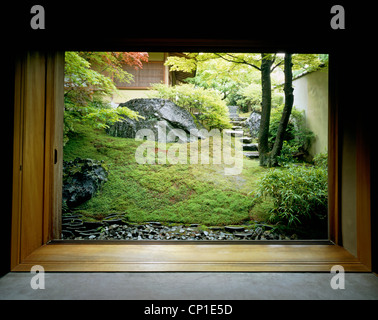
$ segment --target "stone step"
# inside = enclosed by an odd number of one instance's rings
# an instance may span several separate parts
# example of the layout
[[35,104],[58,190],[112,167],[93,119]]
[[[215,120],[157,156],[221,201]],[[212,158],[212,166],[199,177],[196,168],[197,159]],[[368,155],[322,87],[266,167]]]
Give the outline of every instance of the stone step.
[[240,142],[245,143],[247,144],[252,143],[252,138],[250,137],[244,136],[240,138]]
[[232,128],[232,130],[240,130],[238,129],[242,130],[244,128],[241,126],[234,125]]
[[232,136],[239,136],[239,137],[243,136],[244,132],[241,130],[224,130],[225,133]]
[[258,151],[258,144],[256,143],[251,143],[249,144],[244,144],[242,145],[243,149],[243,150],[248,151]]
[[246,125],[246,121],[231,120],[230,123],[234,125],[244,126]]
[[245,121],[249,118],[245,117],[241,117],[237,116],[234,117],[230,116],[230,120],[233,121]]
[[244,156],[249,157],[247,158],[254,159],[259,158],[259,152],[255,151],[250,151],[248,152],[243,152]]

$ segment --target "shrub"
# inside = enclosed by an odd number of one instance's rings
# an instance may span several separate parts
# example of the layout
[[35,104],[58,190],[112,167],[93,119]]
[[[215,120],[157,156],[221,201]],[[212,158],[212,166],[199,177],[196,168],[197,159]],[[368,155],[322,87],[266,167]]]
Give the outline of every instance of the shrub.
[[[295,107],[293,107],[289,120],[287,128],[284,137],[284,141],[286,141],[286,146],[284,143],[284,149],[281,153],[289,152],[293,153],[298,152],[307,152],[310,146],[312,141],[315,136],[314,133],[307,128],[305,123],[305,119],[303,111],[296,110]],[[269,138],[269,142],[271,149],[274,143],[281,118],[282,117],[283,105],[273,108],[272,108],[270,121]],[[286,159],[290,162],[294,162],[293,157]],[[285,155],[289,157],[289,154]]]
[[68,133],[75,131],[75,123],[89,124],[94,128],[108,128],[112,124],[123,119],[124,116],[134,119],[142,118],[138,113],[126,107],[111,108],[110,103],[104,101],[98,97],[94,97],[91,101],[87,101],[86,105],[80,105],[73,102],[70,97],[65,97],[64,126],[64,136],[63,141],[64,146],[68,140]]
[[196,87],[191,84],[185,84],[172,87],[169,87],[163,84],[157,84],[152,88],[157,91],[152,95],[156,97],[170,100],[179,106],[187,110],[193,114],[194,112],[198,112],[199,116],[199,119],[207,129],[211,129],[215,128],[222,129],[231,127],[230,121],[228,113],[228,109],[220,94],[216,91],[211,89],[205,89],[201,87]]
[[297,145],[291,145],[288,141],[284,141],[283,144],[280,154],[277,158],[277,161],[278,165],[283,167],[286,166],[291,166],[289,165],[298,161],[294,158],[294,154],[298,151],[298,149]]
[[328,178],[327,169],[321,166],[292,166],[285,168],[277,168],[269,170],[260,181],[257,189],[255,193],[255,201],[261,201],[262,197],[268,196],[272,197],[274,205],[271,210],[269,219],[273,222],[282,222],[288,226],[307,223],[316,220],[324,220],[327,215],[328,191]]
[[327,170],[328,170],[328,153],[326,152],[324,153],[320,153],[314,156],[313,161],[316,166],[321,167]]

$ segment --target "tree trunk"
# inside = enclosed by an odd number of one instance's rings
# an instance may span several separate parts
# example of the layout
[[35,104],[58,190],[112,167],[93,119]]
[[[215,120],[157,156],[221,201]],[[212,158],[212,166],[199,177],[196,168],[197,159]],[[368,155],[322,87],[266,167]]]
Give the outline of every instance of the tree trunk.
[[292,110],[294,99],[292,84],[292,55],[289,53],[285,54],[284,66],[285,82],[284,87],[285,99],[285,103],[283,111],[277,132],[275,142],[272,150],[270,156],[270,160],[268,166],[277,166],[277,158],[280,154],[283,145],[284,137]]
[[269,126],[271,110],[271,76],[270,78],[271,71],[271,67],[273,62],[267,54],[262,53],[261,72],[262,96],[262,108],[261,117],[258,140],[259,142],[258,146],[259,150],[259,157],[261,166],[266,166],[269,161],[269,147],[268,142],[269,130]]

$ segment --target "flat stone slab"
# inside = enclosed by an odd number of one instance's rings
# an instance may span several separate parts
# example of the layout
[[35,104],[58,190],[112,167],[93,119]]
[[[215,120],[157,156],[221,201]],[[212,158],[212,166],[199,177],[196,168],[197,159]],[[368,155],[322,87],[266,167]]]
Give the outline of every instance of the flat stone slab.
[[246,227],[230,226],[225,226],[225,231],[232,232],[244,232],[245,228]]
[[242,145],[243,149],[243,150],[248,151],[258,151],[258,144],[256,143],[251,143],[249,144],[244,144]]
[[253,234],[251,233],[235,233],[234,236],[240,238],[252,237]]
[[243,117],[235,116],[236,117],[230,116],[230,120],[233,121],[246,121],[247,119],[247,117]]
[[244,132],[245,131],[239,130],[225,130],[224,132],[229,135],[234,136],[243,136]]
[[248,144],[252,143],[252,138],[250,137],[243,136],[245,137],[241,137],[240,140],[242,143]]
[[247,157],[251,159],[258,158],[259,158],[259,152],[255,151],[250,151],[248,152],[244,152],[243,154]]

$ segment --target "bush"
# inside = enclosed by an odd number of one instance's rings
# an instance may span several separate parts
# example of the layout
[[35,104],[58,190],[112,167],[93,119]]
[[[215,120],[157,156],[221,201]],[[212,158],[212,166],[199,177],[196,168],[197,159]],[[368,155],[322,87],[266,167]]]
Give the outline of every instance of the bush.
[[[302,152],[306,153],[310,146],[314,137],[315,137],[314,133],[306,127],[304,113],[301,111],[297,110],[293,107],[289,120],[287,128],[284,137],[284,143],[285,141],[281,154],[286,152],[286,156],[289,163],[294,161],[293,157],[290,157],[290,153]],[[269,136],[269,140],[270,148],[272,148],[275,140],[279,125],[281,119],[284,106],[282,105],[275,108],[272,108],[270,122]],[[285,158],[281,158],[281,162],[285,162]],[[280,162],[280,159],[277,160]]]
[[283,167],[285,166],[289,166],[293,163],[299,162],[294,157],[295,153],[298,152],[298,146],[294,144],[295,145],[291,145],[288,141],[284,141],[283,144],[281,151],[279,156],[277,156],[277,161],[278,165]]
[[185,84],[172,87],[169,87],[163,84],[157,84],[152,88],[157,91],[152,95],[159,98],[171,100],[173,102],[191,113],[198,112],[199,118],[204,126],[208,129],[219,128],[217,129],[231,128],[231,126],[227,107],[221,96],[217,91],[210,89],[206,89],[189,84]]
[[314,156],[314,157],[313,161],[316,166],[324,168],[326,170],[328,170],[328,153],[326,152],[324,153],[320,153]]
[[100,98],[96,97],[91,100],[86,102],[86,105],[80,105],[72,101],[70,97],[65,97],[64,126],[64,134],[63,143],[66,144],[68,140],[68,132],[75,132],[75,124],[77,123],[88,124],[97,129],[104,128],[108,128],[111,124],[124,119],[124,116],[134,119],[142,118],[138,114],[138,113],[126,107],[111,108],[110,103],[104,101]]
[[288,226],[308,223],[317,220],[323,220],[327,217],[328,199],[328,178],[327,169],[321,166],[292,166],[285,168],[277,168],[269,170],[260,181],[259,186],[255,193],[255,201],[261,201],[263,197],[268,196],[272,197],[274,205],[271,210],[269,219],[273,222],[282,222]]

